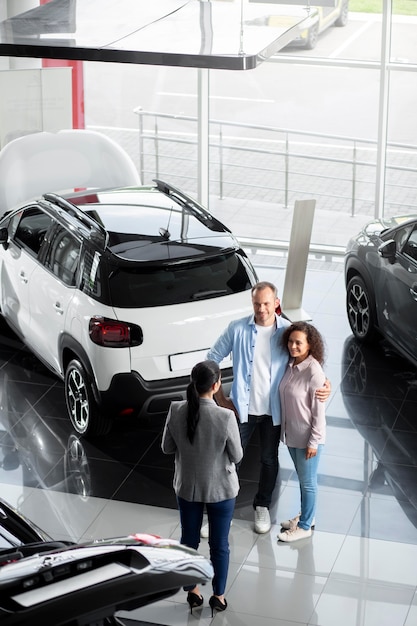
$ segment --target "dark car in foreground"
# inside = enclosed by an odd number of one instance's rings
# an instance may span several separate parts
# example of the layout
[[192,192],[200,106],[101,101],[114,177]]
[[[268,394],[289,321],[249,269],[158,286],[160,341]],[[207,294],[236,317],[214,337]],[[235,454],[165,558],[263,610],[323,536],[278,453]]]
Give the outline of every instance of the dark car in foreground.
[[378,334],[383,335],[404,357],[417,366],[417,215],[406,215],[392,218],[388,220],[378,219],[367,224],[358,235],[350,240],[347,246],[345,259],[346,308],[350,326],[356,338],[364,342],[371,341]]
[[78,626],[100,626],[126,623],[115,614],[120,610],[129,611],[173,595],[184,585],[197,582],[203,584],[210,581],[213,573],[211,565],[207,559],[191,549],[181,545],[176,541],[146,534],[133,534],[129,536],[98,540],[82,544],[60,541],[54,541],[0,498],[0,623],[4,626],[30,624]]

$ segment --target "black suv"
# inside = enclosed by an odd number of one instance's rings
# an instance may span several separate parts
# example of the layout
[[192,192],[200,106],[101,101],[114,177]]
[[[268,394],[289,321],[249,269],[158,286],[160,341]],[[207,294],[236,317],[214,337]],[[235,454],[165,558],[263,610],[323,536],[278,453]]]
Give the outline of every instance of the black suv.
[[362,341],[372,340],[378,331],[401,353],[413,363],[417,365],[417,215],[407,215],[385,220],[376,220],[366,225],[360,233],[348,243],[345,259],[346,306],[349,323],[356,338]]

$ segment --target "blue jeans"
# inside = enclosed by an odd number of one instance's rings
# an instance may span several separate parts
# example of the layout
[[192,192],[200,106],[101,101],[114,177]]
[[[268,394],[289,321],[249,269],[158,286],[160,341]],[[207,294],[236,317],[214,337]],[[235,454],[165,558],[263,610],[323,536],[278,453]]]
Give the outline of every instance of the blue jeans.
[[247,423],[239,423],[242,447],[244,452],[256,428],[258,427],[260,443],[260,456],[261,468],[257,493],[254,498],[253,507],[261,506],[269,509],[279,470],[278,451],[280,440],[281,426],[273,426],[272,417],[268,415],[259,416],[249,415]]
[[[181,543],[197,550],[200,542],[200,532],[203,518],[204,506],[206,508],[209,526],[209,535],[210,557],[214,572],[214,576],[212,582],[214,595],[223,595],[225,591],[229,565],[229,532],[235,506],[236,498],[229,499],[215,503],[191,502],[177,496],[180,514],[181,528]],[[191,585],[183,588],[188,592],[196,585]]]
[[318,465],[322,450],[324,444],[319,444],[316,456],[309,459],[305,459],[306,449],[287,447],[293,461],[299,479],[301,496],[301,514],[298,526],[306,530],[310,529],[316,511],[317,483]]

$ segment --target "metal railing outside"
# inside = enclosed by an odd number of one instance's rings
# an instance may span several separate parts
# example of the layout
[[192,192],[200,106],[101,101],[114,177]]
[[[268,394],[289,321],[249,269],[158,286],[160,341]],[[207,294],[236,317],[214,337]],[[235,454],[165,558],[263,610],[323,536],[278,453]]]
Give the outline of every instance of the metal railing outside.
[[[357,212],[373,216],[374,206],[377,142],[372,140],[259,125],[237,123],[223,120],[210,120],[210,193],[218,196],[251,199],[278,203],[288,208],[296,199],[315,197],[320,208],[335,210],[354,216]],[[143,182],[150,182],[152,178],[163,178],[169,176],[170,181],[195,194],[197,189],[197,117],[145,111],[138,107],[134,110],[138,117],[138,168]],[[417,145],[390,143],[387,147],[387,160],[384,213],[387,217],[394,214],[417,212]]]

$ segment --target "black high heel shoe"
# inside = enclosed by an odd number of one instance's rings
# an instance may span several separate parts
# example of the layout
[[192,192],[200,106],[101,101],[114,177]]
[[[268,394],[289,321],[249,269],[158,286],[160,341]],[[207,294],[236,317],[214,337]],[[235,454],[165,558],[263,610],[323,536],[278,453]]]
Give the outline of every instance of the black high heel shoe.
[[214,616],[214,611],[216,610],[220,612],[224,611],[227,607],[227,603],[226,599],[224,599],[224,603],[219,600],[216,596],[211,596],[209,600],[209,604],[211,609],[212,617]]
[[192,615],[193,608],[200,607],[203,603],[204,600],[202,596],[199,596],[199,595],[192,592],[188,592],[187,597],[187,601],[190,607],[190,612]]

